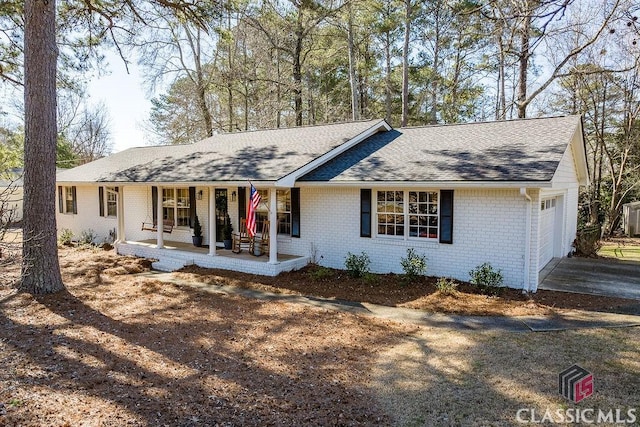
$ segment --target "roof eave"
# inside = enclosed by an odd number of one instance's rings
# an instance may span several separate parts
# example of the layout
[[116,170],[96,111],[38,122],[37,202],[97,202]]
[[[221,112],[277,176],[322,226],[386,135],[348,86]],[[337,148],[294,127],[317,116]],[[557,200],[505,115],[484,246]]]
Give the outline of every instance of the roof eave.
[[434,188],[551,188],[553,183],[549,180],[543,181],[300,181],[295,184],[299,187],[354,187],[359,188],[376,187],[399,188],[411,188],[409,187],[423,188],[427,187]]

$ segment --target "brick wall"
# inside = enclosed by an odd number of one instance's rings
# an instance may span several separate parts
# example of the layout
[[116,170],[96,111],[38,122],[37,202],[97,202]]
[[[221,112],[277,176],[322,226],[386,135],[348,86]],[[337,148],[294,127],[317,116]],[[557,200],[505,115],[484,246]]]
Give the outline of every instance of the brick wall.
[[372,260],[371,270],[378,273],[401,272],[400,259],[405,256],[408,248],[413,247],[418,253],[427,255],[428,275],[447,276],[463,280],[469,280],[468,272],[476,266],[488,261],[497,269],[501,269],[507,285],[517,288],[523,287],[525,215],[526,203],[518,190],[454,190],[454,215],[453,244],[441,244],[436,241],[381,237],[361,238],[359,220],[360,198],[359,189],[339,188],[326,189],[308,187],[301,190],[301,239],[278,239],[278,251],[311,257],[321,265],[337,268],[344,268],[344,261],[348,252],[359,253],[365,251]]

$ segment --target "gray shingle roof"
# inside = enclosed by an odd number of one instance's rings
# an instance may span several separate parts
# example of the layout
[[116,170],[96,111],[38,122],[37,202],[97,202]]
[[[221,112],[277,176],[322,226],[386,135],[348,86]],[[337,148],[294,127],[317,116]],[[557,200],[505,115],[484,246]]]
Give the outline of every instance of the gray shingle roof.
[[133,148],[57,174],[58,182],[200,182],[253,180],[258,181],[274,181],[296,170],[368,129],[379,124],[381,120],[354,122],[294,128],[215,135],[196,144]]
[[[563,117],[395,129],[378,133],[302,177],[299,181],[335,182],[472,181],[551,181],[566,148],[580,124],[580,116]],[[188,145],[133,148],[57,174],[58,182],[174,182],[275,181],[289,174],[369,129],[379,126],[384,121],[375,120],[317,126],[216,135],[197,143]]]
[[580,123],[580,116],[533,119],[395,129],[377,134],[301,178],[300,181],[341,182],[432,181],[545,181],[551,180],[566,149]]

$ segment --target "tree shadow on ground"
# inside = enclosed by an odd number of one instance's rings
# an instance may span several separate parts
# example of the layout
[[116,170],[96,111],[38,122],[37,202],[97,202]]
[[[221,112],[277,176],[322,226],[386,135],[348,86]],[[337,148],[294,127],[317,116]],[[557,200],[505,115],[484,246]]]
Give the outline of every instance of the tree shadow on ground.
[[[384,346],[391,339],[385,327],[328,311],[205,293],[186,288],[143,281],[129,284],[130,289],[114,286],[111,278],[94,279],[85,285],[70,287],[71,291],[35,299],[25,296],[0,305],[0,339],[9,353],[24,361],[8,363],[6,373],[15,389],[37,391],[38,399],[26,398],[22,407],[9,413],[8,421],[20,424],[74,422],[59,414],[73,414],[76,423],[87,419],[91,405],[110,408],[109,415],[100,414],[111,422],[135,421],[147,425],[196,425],[331,424],[371,424],[386,419],[361,384],[361,376],[370,356],[366,349]],[[60,395],[78,405],[75,409],[61,408],[59,413],[45,411],[55,407]],[[338,332],[346,324],[358,337],[347,337]],[[5,390],[1,399],[11,398],[12,392]]]

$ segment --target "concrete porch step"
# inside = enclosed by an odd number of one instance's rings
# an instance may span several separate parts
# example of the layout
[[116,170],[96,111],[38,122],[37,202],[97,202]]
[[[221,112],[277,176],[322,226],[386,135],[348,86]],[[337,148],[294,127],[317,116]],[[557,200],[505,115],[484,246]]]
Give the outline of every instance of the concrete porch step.
[[175,258],[171,257],[163,257],[158,258],[160,259],[152,264],[152,269],[165,272],[172,272],[180,269],[187,265],[193,264],[193,261],[188,261],[184,259]]

